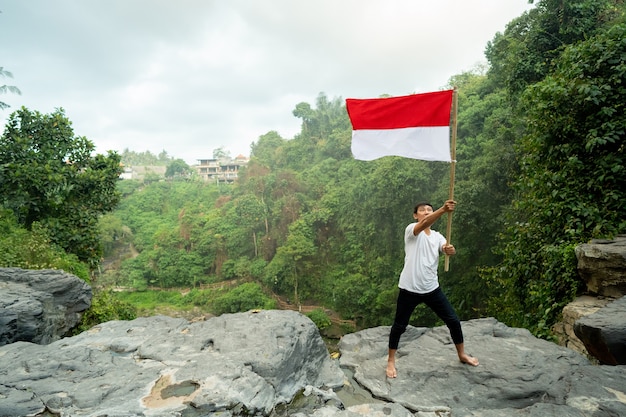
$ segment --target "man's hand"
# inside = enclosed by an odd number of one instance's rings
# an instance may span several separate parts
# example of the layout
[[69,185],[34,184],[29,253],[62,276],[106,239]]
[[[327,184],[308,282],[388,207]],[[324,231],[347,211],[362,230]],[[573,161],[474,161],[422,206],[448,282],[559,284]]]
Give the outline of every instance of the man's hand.
[[443,211],[446,212],[450,212],[454,211],[456,204],[457,203],[453,200],[447,200],[442,207]]
[[442,251],[447,255],[455,255],[456,251],[454,246],[450,244],[444,244],[442,247]]

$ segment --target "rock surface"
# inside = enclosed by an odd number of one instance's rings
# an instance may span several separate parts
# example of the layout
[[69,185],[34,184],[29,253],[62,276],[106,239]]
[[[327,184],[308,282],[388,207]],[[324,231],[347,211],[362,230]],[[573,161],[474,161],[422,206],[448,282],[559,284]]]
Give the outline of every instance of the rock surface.
[[339,345],[342,354],[340,365],[354,369],[354,378],[376,397],[402,406],[417,416],[471,416],[475,417],[518,416],[542,417],[547,415],[596,417],[626,415],[626,366],[594,366],[583,356],[571,350],[534,337],[527,330],[510,328],[492,318],[463,322],[467,352],[474,354],[481,361],[478,367],[463,365],[458,361],[446,327],[438,327],[433,329],[409,327],[401,340],[397,356],[398,379],[386,379],[385,370],[389,327],[372,328],[344,336]]
[[588,244],[584,244],[577,246],[575,250],[578,261],[577,267],[579,274],[586,283],[588,292],[595,295],[606,296],[616,298],[626,295],[626,235],[619,235],[613,240],[604,240],[594,239]]
[[[592,366],[585,357],[568,349],[534,337],[527,330],[510,328],[492,318],[463,322],[467,351],[480,358],[480,366],[472,367],[459,363],[446,327],[428,328],[409,327],[403,336],[397,358],[398,379],[386,379],[385,370],[389,327],[371,328],[344,336],[340,342],[341,359],[331,359],[315,325],[306,316],[290,311],[261,311],[225,315],[198,322],[161,316],[104,323],[80,335],[44,345],[20,342],[0,347],[0,416],[56,415],[78,417],[187,416],[357,417],[361,416],[408,417],[584,416],[595,417],[626,415],[626,366]],[[356,382],[375,396],[355,405],[340,400],[352,373]],[[350,371],[344,375],[339,365]]]
[[103,323],[77,336],[60,340],[47,345],[18,342],[0,348],[0,416],[32,416],[47,412],[73,417],[84,416],[195,416],[268,415],[277,404],[286,403],[306,387],[341,387],[344,378],[336,360],[331,359],[314,323],[304,315],[289,311],[261,311],[219,316],[205,321],[191,323],[186,320],[161,316]]
[[26,341],[42,344],[46,344],[59,339],[63,336],[80,321],[80,313],[90,307],[92,295],[91,287],[82,280],[73,275],[57,270],[25,270],[17,268],[0,268],[0,346],[18,341]]
[[595,297],[587,295],[582,295],[564,307],[562,311],[562,320],[554,326],[553,331],[559,340],[559,344],[573,350],[586,356],[591,356],[587,350],[584,343],[579,339],[574,330],[575,322],[583,317],[587,316],[596,312],[604,307],[608,304],[613,301],[612,299]]
[[[577,322],[583,318],[595,313],[610,303],[626,295],[626,235],[618,235],[614,240],[604,240],[596,239],[587,244],[578,245],[575,249],[578,262],[577,268],[579,275],[586,285],[586,294],[579,297],[563,308],[562,315],[562,321],[556,324],[552,330],[558,338],[560,344],[592,358],[593,361],[600,361],[608,364],[625,363],[616,360],[608,350],[606,343],[600,336],[604,333],[612,334],[611,338],[615,340],[626,337],[623,333],[619,338],[613,333],[625,331],[614,325],[619,321],[626,322],[626,317],[622,310],[620,317],[612,322],[606,332],[600,328],[608,322],[595,320],[593,325],[587,326],[583,320],[577,327]],[[586,334],[584,342],[579,339],[578,332]],[[575,331],[576,326],[579,330]]]
[[610,365],[626,365],[626,296],[609,304],[605,307],[591,314],[581,318],[575,322],[574,330],[579,339],[583,342],[588,351],[603,364]]

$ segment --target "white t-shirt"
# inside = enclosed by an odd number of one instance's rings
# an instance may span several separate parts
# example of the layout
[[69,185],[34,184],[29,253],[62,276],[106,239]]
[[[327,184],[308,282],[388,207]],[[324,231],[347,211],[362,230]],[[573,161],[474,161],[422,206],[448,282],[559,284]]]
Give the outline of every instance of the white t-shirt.
[[423,294],[428,293],[434,290],[439,286],[438,279],[438,267],[439,253],[446,242],[445,237],[437,231],[431,230],[429,236],[423,231],[416,236],[413,233],[414,227],[416,223],[411,223],[405,230],[405,258],[404,267],[400,275],[399,288],[413,292]]

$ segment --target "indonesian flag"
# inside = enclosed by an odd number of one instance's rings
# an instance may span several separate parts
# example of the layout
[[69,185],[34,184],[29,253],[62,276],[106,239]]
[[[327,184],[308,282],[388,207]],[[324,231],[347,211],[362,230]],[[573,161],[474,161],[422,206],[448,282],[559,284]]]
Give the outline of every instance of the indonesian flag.
[[430,161],[451,161],[450,146],[450,117],[453,94],[453,89],[444,91],[385,98],[367,99],[346,99],[346,108],[353,127],[351,148],[354,158],[367,161],[391,155]]

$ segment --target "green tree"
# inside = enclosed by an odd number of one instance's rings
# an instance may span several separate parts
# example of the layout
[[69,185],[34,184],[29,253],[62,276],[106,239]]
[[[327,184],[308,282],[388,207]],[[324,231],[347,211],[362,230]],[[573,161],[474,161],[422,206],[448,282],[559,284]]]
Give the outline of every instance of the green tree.
[[238,223],[243,229],[250,232],[254,248],[254,257],[258,256],[259,252],[258,247],[259,246],[257,233],[263,230],[263,226],[265,223],[266,213],[265,215],[266,208],[262,201],[258,199],[252,194],[246,194],[237,200],[235,210],[237,215]]
[[290,224],[289,231],[285,244],[279,247],[275,257],[268,266],[268,270],[278,285],[284,288],[288,286],[292,289],[295,303],[300,304],[300,295],[299,291],[300,281],[312,267],[311,259],[315,252],[315,247],[311,225],[302,218]]
[[0,201],[3,206],[13,211],[19,223],[30,229],[36,221],[47,229],[53,243],[74,254],[94,268],[103,254],[99,239],[98,220],[101,215],[113,209],[120,198],[115,188],[121,172],[119,155],[110,151],[107,157],[100,154],[93,156],[94,144],[85,137],[75,136],[69,120],[61,109],[46,115],[23,108],[11,114],[0,141]]
[[251,148],[251,163],[256,159],[263,165],[275,164],[278,159],[278,154],[287,141],[281,137],[276,131],[271,131],[259,137],[257,141],[252,143]]
[[191,171],[189,165],[185,163],[183,159],[173,159],[167,166],[165,174],[166,178],[180,177],[188,175]]
[[100,218],[99,226],[100,232],[100,238],[103,248],[104,256],[111,255],[118,246],[132,242],[132,231],[126,226],[124,226],[120,218],[115,216],[113,213],[107,213]]
[[166,165],[171,161],[173,160],[173,157],[169,156],[167,152],[168,151],[163,150],[159,153],[158,157],[159,165]]
[[540,81],[554,69],[553,61],[558,58],[566,46],[593,36],[596,31],[601,30],[623,12],[623,2],[619,0],[543,0],[536,3],[536,7],[510,22],[503,34],[499,33],[487,45],[486,54],[491,66],[489,72],[492,79],[505,88],[514,98],[522,93],[527,86]]
[[127,147],[121,152],[121,160],[124,165],[129,166],[163,166],[168,164],[171,160],[167,155],[167,151],[163,151],[158,156],[154,154],[147,150],[143,152],[130,151]]
[[350,123],[341,98],[329,100],[324,93],[320,93],[316,100],[316,106],[314,110],[309,103],[304,102],[297,104],[293,112],[294,117],[302,119],[302,131],[295,137],[293,142],[287,143],[284,149],[284,160],[293,169],[299,170],[311,165],[315,161],[329,157],[338,158],[345,158],[350,157]]
[[320,308],[318,308],[306,314],[316,325],[319,330],[323,330],[331,326],[332,322],[330,318],[324,310]]
[[258,249],[257,239],[255,237],[255,256],[260,255],[265,259],[270,259],[274,252],[268,241],[270,232],[269,225],[270,208],[267,202],[271,199],[270,195],[276,178],[271,172],[269,168],[259,163],[259,159],[255,157],[249,163],[241,172],[238,181],[238,185],[237,189],[244,194],[249,193],[257,198],[260,208],[258,212],[261,217],[264,227],[264,232],[261,238],[261,250]]
[[224,149],[224,147],[220,147],[213,150],[213,158],[216,159],[229,159],[230,157],[230,152]]
[[[498,249],[503,256],[503,263],[490,271],[491,287],[502,288],[500,306],[492,305],[509,323],[529,328],[539,335],[547,336],[562,307],[576,295],[580,285],[576,272],[574,246],[593,237],[607,237],[626,231],[626,197],[624,187],[626,180],[624,141],[626,121],[624,107],[625,93],[623,83],[626,74],[626,25],[621,20],[583,41],[564,47],[558,59],[553,60],[554,70],[541,81],[528,87],[520,97],[527,119],[528,132],[519,143],[520,174],[513,184],[516,195],[508,214],[508,224]],[[607,2],[577,2],[581,7],[602,4]],[[604,17],[602,8],[593,10]]]

